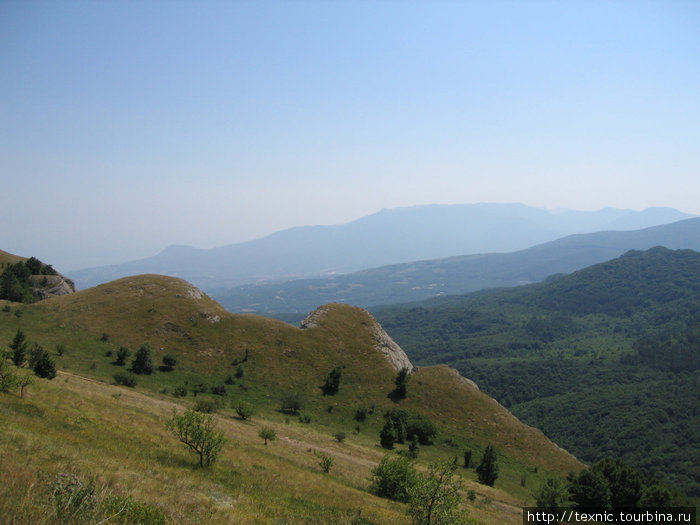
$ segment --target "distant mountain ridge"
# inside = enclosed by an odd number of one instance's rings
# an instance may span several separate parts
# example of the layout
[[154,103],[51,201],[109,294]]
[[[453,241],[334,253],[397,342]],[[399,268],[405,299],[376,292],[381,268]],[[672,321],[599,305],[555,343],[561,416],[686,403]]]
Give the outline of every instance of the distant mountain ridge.
[[154,257],[117,265],[91,268],[73,272],[69,275],[81,289],[129,275],[155,273],[181,277],[206,290],[272,280],[285,280],[350,272],[392,264],[475,253],[508,252],[525,248],[571,234],[614,229],[636,229],[682,220],[692,216],[670,208],[651,208],[641,211],[606,208],[594,212],[578,211],[550,211],[519,204],[466,204],[462,205],[430,205],[384,210],[342,225],[298,227],[278,232],[261,239],[209,249],[199,249],[183,246],[171,246]]
[[700,218],[693,218],[669,224],[630,231],[607,231],[569,236],[515,252],[469,255],[386,266],[333,277],[254,285],[246,285],[226,290],[212,290],[212,296],[231,312],[286,313],[307,311],[324,302],[343,302],[365,307],[414,301],[436,296],[467,293],[486,288],[513,286],[541,281],[555,273],[568,273],[615,258],[629,250],[645,250],[658,245],[673,249],[692,249],[700,252]]

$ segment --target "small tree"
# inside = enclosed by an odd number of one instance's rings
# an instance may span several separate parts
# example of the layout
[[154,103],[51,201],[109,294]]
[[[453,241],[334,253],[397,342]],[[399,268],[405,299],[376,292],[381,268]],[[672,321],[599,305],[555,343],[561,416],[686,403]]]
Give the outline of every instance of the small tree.
[[216,460],[221,449],[225,443],[225,439],[223,433],[219,432],[214,429],[213,416],[193,411],[188,409],[183,415],[179,416],[175,414],[165,425],[175,436],[191,450],[199,455],[199,463],[200,467],[209,466]]
[[472,465],[472,451],[469,449],[465,449],[463,455],[463,460],[464,460],[463,464],[464,468],[470,468]]
[[154,370],[153,361],[153,352],[149,343],[144,343],[136,353],[132,364],[131,369],[134,373],[148,375],[152,374]]
[[9,345],[11,350],[12,350],[11,357],[14,364],[19,367],[23,365],[26,359],[27,345],[26,337],[24,333],[21,329],[18,329],[11,344]]
[[405,398],[407,394],[407,385],[409,378],[409,368],[403,367],[398,373],[398,374],[394,381],[395,387],[394,392],[398,398]]
[[37,344],[35,344],[30,355],[30,364],[35,374],[40,377],[48,379],[53,379],[56,375],[56,368],[55,363],[48,352],[44,348]]
[[295,390],[296,391],[290,391],[284,394],[281,400],[281,407],[283,411],[292,413],[297,414],[303,407],[303,397],[301,393]]
[[337,432],[334,434],[334,438],[340,443],[341,443],[345,440],[346,436],[346,433],[341,431],[342,432]]
[[418,456],[419,450],[419,444],[417,436],[414,435],[411,439],[409,443],[408,452],[409,457],[415,460]]
[[477,466],[476,470],[479,482],[492,487],[498,477],[498,467],[496,459],[496,453],[493,445],[489,444],[486,448],[480,464]]
[[322,388],[324,395],[334,395],[338,392],[339,388],[340,381],[342,374],[342,367],[338,366],[333,369],[328,375]]
[[334,461],[334,458],[324,453],[315,452],[315,454],[319,459],[319,465],[324,473],[329,473],[331,468]]
[[387,419],[384,426],[380,432],[380,443],[382,447],[389,450],[393,449],[394,444],[397,440],[397,435],[394,423],[392,419]]
[[236,407],[236,412],[242,420],[246,420],[250,418],[254,413],[253,407],[249,404],[244,402],[239,402]]
[[462,479],[453,475],[456,468],[456,461],[439,461],[429,465],[429,472],[425,475],[419,475],[415,484],[409,491],[409,507],[407,512],[412,519],[413,525],[454,525],[467,523],[459,511],[460,496],[459,492],[462,488]]
[[268,445],[268,441],[274,441],[276,438],[276,433],[274,429],[270,427],[262,427],[259,432],[259,437],[264,440],[264,445]]
[[162,361],[164,370],[171,371],[173,370],[177,363],[177,359],[174,355],[170,354],[167,354],[163,356]]
[[117,353],[117,356],[115,364],[119,365],[120,366],[124,366],[126,363],[127,358],[129,357],[130,351],[127,347],[121,346],[120,347]]
[[6,362],[5,358],[0,358],[0,392],[8,392],[16,386],[18,380],[16,375],[9,364]]

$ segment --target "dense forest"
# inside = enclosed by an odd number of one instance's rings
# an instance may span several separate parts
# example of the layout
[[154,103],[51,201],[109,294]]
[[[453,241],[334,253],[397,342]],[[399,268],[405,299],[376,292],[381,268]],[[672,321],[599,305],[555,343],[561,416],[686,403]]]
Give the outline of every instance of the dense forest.
[[679,488],[694,498],[700,497],[700,452],[697,447],[700,424],[698,399],[700,368],[700,254],[690,250],[673,251],[659,247],[643,252],[631,251],[619,258],[564,276],[553,276],[544,283],[475,293],[373,310],[384,327],[418,366],[444,362],[458,369],[524,421],[543,430],[551,439],[591,464],[607,457],[620,458],[645,472]]

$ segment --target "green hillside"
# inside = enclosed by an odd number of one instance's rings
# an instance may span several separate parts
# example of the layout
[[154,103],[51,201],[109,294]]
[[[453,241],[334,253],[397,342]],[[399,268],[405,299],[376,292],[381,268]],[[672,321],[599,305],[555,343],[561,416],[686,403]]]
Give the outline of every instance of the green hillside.
[[591,464],[605,457],[618,457],[696,497],[700,497],[699,455],[697,437],[700,433],[698,404],[700,352],[700,254],[693,251],[656,248],[643,252],[629,252],[619,258],[540,284],[483,292],[375,310],[375,316],[417,364],[446,363],[458,369],[523,420],[543,430],[554,441]]
[[[36,343],[48,351],[59,373],[52,381],[37,378],[21,399],[14,392],[0,393],[1,417],[10,424],[0,426],[0,446],[11,453],[2,455],[3,480],[9,479],[1,498],[5,514],[15,516],[13,523],[39,523],[50,507],[49,485],[58,473],[69,472],[86,482],[93,480],[102,494],[134,499],[164,512],[169,521],[180,523],[353,523],[407,523],[403,505],[369,495],[369,474],[384,454],[406,453],[409,443],[397,444],[391,453],[378,445],[386,411],[398,408],[428,418],[438,432],[420,448],[418,464],[461,455],[468,448],[477,460],[489,443],[495,445],[501,472],[494,489],[477,483],[474,469],[458,469],[475,498],[464,498],[464,507],[481,523],[520,522],[519,507],[533,502],[531,491],[550,475],[563,476],[582,467],[578,460],[546,439],[540,431],[528,427],[458,374],[445,366],[419,368],[410,377],[407,396],[402,400],[393,395],[397,370],[381,351],[386,342],[379,325],[365,310],[343,305],[326,305],[315,312],[304,330],[269,318],[230,314],[196,288],[179,279],[150,275],[126,278],[80,292],[28,305],[0,301],[0,341],[8,347],[20,329],[32,348]],[[187,406],[216,412],[217,422],[229,441],[219,462],[209,471],[195,469],[191,458],[164,428],[166,419]],[[138,349],[147,344],[152,348],[154,373],[131,375],[127,370]],[[319,471],[313,450],[325,451],[337,460],[329,478]],[[337,394],[325,395],[322,387],[331,370],[343,370]],[[266,424],[276,429],[278,440],[267,447],[256,434]],[[135,379],[136,389],[113,385],[117,374]],[[253,410],[252,420],[241,420],[235,409],[242,403]],[[302,407],[297,411],[283,409],[282,399],[294,396]],[[122,348],[130,350],[124,366],[117,364]],[[176,363],[166,367],[163,357],[171,356]],[[267,510],[260,517],[254,513],[262,504]],[[171,494],[173,483],[182,496]],[[342,442],[333,435],[346,434]]]

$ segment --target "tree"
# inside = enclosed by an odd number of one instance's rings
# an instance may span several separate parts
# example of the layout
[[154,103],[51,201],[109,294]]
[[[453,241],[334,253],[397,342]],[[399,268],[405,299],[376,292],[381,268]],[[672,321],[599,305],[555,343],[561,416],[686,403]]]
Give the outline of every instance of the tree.
[[470,468],[472,465],[472,451],[469,449],[465,449],[463,454],[463,458],[464,462],[463,464],[464,468]]
[[191,450],[199,455],[199,463],[200,467],[209,466],[217,459],[219,453],[226,441],[223,434],[214,429],[213,416],[197,412],[190,409],[180,416],[176,414],[166,423],[166,427],[183,443]]
[[418,482],[418,475],[414,467],[408,458],[400,456],[393,459],[388,455],[383,457],[378,466],[371,471],[370,484],[370,492],[378,496],[387,498],[401,502],[408,502],[410,493],[413,489],[414,485]]
[[324,473],[329,473],[330,470],[334,461],[333,457],[326,454],[325,453],[315,452],[315,454],[319,459],[319,465]]
[[29,386],[34,383],[34,378],[30,375],[24,374],[17,377],[17,385],[20,389],[20,398],[24,397],[25,388]]
[[338,392],[339,388],[340,381],[342,374],[342,367],[338,366],[333,369],[327,376],[324,384],[322,388],[324,395],[334,395]]
[[249,404],[244,402],[239,402],[236,407],[236,411],[238,415],[242,420],[246,420],[250,418],[254,413],[253,407]]
[[479,482],[492,487],[498,477],[498,466],[496,460],[496,453],[493,445],[489,444],[486,448],[480,464],[477,466],[476,470]]
[[395,387],[394,394],[399,398],[405,398],[407,394],[407,385],[409,377],[409,370],[407,367],[403,367],[398,373],[394,381]]
[[565,484],[560,478],[552,477],[546,479],[537,491],[533,493],[536,507],[548,510],[567,507],[569,503],[569,493]]
[[396,430],[392,419],[387,419],[384,426],[380,432],[380,443],[382,447],[389,450],[393,449],[394,444],[397,440]]
[[134,373],[148,375],[152,374],[154,369],[153,362],[153,352],[149,343],[144,343],[136,353],[132,364],[131,369]]
[[26,355],[27,345],[26,337],[24,333],[21,329],[18,329],[11,344],[9,346],[12,351],[11,357],[14,364],[19,367],[23,365],[26,359]]
[[412,520],[413,525],[454,525],[466,523],[463,513],[459,512],[460,496],[459,492],[462,488],[462,479],[454,475],[456,467],[456,460],[454,461],[437,461],[429,466],[429,472],[425,475],[419,475],[415,484],[409,491],[409,502],[408,513]]
[[303,407],[303,396],[299,391],[295,390],[294,391],[290,391],[284,394],[281,400],[281,407],[283,411],[292,413],[297,414]]
[[44,348],[37,344],[35,344],[30,355],[30,365],[37,376],[48,379],[53,379],[56,375],[56,368],[55,363],[48,352]]
[[276,433],[274,429],[270,427],[262,427],[259,432],[259,437],[264,440],[264,445],[268,445],[268,441],[274,441],[276,438]]
[[17,382],[17,377],[11,367],[4,358],[0,358],[0,392],[8,392],[16,386]]
[[176,365],[177,363],[177,359],[174,355],[170,354],[167,354],[162,357],[163,368],[168,371],[172,371]]
[[585,469],[572,479],[569,485],[569,491],[574,508],[580,509],[593,508],[609,510],[611,505],[611,497],[610,488],[607,480],[600,471],[589,469]]
[[117,353],[116,364],[120,366],[124,366],[128,357],[130,353],[130,351],[127,347],[121,346],[120,347]]

